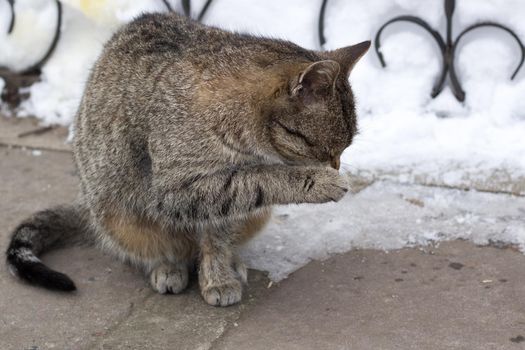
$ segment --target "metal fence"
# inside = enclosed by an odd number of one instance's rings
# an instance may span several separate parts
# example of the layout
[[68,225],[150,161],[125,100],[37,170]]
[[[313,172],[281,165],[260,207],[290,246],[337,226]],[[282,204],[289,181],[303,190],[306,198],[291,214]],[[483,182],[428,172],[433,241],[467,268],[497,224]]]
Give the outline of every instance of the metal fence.
[[[396,22],[407,22],[415,24],[424,29],[434,38],[442,54],[442,69],[430,95],[434,98],[440,94],[445,85],[447,74],[449,77],[452,90],[458,101],[465,101],[465,93],[461,86],[456,69],[455,62],[456,50],[461,39],[468,33],[480,27],[492,27],[502,29],[511,35],[517,42],[521,50],[521,59],[510,79],[514,79],[525,61],[525,47],[515,32],[511,29],[501,24],[487,21],[477,23],[467,27],[453,41],[452,36],[452,18],[455,7],[455,0],[445,0],[446,34],[446,40],[425,21],[421,18],[409,15],[398,16],[389,20],[379,28],[375,37],[375,49],[380,62],[384,68],[386,64],[381,49],[381,35],[386,27]],[[30,85],[36,81],[41,73],[41,69],[52,55],[60,39],[62,20],[62,5],[60,0],[55,0],[57,15],[54,35],[47,50],[43,56],[36,59],[34,64],[20,71],[13,72],[4,67],[0,67],[0,76],[7,82],[1,98],[14,108],[25,96],[20,95],[18,88]],[[324,31],[326,9],[328,5],[328,0],[321,0],[318,21],[318,35],[320,46],[323,47],[326,42]],[[7,33],[11,34],[16,25],[16,16],[14,6],[16,0],[7,0],[10,6],[11,17]],[[201,22],[208,11],[213,0],[207,0],[195,19]],[[181,0],[183,12],[186,16],[191,17],[191,0]],[[158,0],[163,2],[168,11],[174,11],[172,4],[167,0]]]

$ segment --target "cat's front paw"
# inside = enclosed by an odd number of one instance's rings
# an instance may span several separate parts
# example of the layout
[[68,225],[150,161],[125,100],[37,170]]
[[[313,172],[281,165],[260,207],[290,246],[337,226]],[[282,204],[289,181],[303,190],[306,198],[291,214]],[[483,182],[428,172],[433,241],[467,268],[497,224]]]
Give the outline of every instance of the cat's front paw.
[[201,293],[204,299],[209,305],[216,306],[228,306],[240,302],[242,297],[242,286],[239,280],[233,280],[231,281],[220,285],[201,288]]
[[304,182],[302,185],[302,193],[307,203],[323,203],[331,201],[338,202],[348,191],[348,183],[345,177],[341,176],[337,170],[328,167],[326,168],[318,168],[312,169],[312,171],[304,177]]
[[159,293],[164,294],[168,293],[177,294],[183,291],[188,286],[188,270],[186,264],[172,264],[164,263],[155,268],[150,275],[150,283],[153,289]]

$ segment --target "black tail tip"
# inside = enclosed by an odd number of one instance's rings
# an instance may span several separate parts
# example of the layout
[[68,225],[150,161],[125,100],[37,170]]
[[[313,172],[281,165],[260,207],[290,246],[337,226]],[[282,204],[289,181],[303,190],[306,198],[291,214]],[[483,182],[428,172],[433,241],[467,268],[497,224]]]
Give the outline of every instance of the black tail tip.
[[73,281],[65,274],[52,270],[40,262],[26,262],[22,264],[14,265],[17,275],[22,279],[32,284],[40,286],[51,290],[69,292],[75,291],[76,287]]
[[59,291],[70,292],[76,291],[76,286],[72,280],[66,275],[62,273],[50,270],[45,282],[39,283],[42,286],[48,289]]

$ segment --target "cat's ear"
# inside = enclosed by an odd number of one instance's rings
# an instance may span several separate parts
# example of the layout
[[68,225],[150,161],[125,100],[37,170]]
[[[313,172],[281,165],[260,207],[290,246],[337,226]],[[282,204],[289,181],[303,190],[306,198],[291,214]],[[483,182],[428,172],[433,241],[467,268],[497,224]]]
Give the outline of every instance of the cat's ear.
[[310,65],[296,77],[294,79],[292,83],[291,92],[292,96],[297,96],[303,99],[305,103],[313,102],[318,99],[323,98],[334,92],[335,82],[340,71],[340,67],[339,63],[333,60],[325,60],[323,61],[316,62]]
[[331,59],[333,59],[340,63],[343,73],[348,76],[355,65],[367,52],[371,45],[371,41],[365,41],[358,44],[338,49],[328,52],[326,56]]

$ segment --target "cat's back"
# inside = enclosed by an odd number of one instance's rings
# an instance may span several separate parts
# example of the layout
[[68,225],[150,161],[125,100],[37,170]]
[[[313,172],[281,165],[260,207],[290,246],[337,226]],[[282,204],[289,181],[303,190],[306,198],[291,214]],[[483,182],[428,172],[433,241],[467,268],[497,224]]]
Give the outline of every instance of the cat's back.
[[[116,61],[133,63],[160,60],[178,61],[183,60],[191,62],[195,65],[217,66],[227,70],[232,67],[231,62],[237,65],[248,64],[267,65],[273,62],[281,60],[302,58],[309,61],[316,60],[312,52],[290,42],[231,32],[205,25],[175,13],[155,13],[141,15],[118,31],[105,46],[103,57]],[[134,66],[134,70],[141,67]]]
[[190,48],[199,45],[206,44],[201,41],[205,39],[212,30],[196,22],[174,13],[163,14],[159,13],[150,13],[141,15],[117,31],[105,45],[103,56],[116,56],[128,59],[143,59],[152,56],[156,57],[169,55],[172,58],[182,54]]
[[[118,121],[129,123],[129,118],[141,118],[145,115],[165,115],[174,113],[163,109],[170,108],[182,112],[189,107],[184,101],[195,101],[195,95],[202,85],[212,80],[216,82],[216,86],[224,86],[224,81],[230,82],[245,79],[247,72],[251,73],[256,72],[263,73],[266,67],[286,60],[315,61],[319,59],[313,52],[287,41],[277,40],[230,32],[204,25],[175,13],[155,13],[142,15],[119,29],[106,44],[89,77],[77,118],[77,126],[81,129],[91,124],[91,129],[103,129],[113,128]],[[90,130],[90,135],[99,130]],[[181,116],[185,113],[176,113]]]

